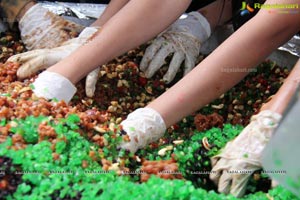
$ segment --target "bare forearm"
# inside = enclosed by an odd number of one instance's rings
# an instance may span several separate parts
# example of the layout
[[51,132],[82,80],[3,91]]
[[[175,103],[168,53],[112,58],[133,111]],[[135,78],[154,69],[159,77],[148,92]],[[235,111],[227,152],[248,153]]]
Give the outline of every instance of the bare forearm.
[[[148,106],[158,111],[164,119],[167,126],[174,124],[183,117],[197,110],[213,100],[225,92],[240,81],[247,73],[249,69],[255,66],[259,63],[277,47],[294,35],[300,27],[293,26],[300,17],[300,14],[289,16],[283,18],[281,14],[277,14],[271,15],[265,11],[261,11],[257,16],[243,26],[192,71],[179,82],[156,100]],[[233,70],[241,72],[233,72],[229,73],[228,70]]]
[[130,1],[128,0],[111,0],[110,2],[103,13],[91,26],[100,27],[102,26],[114,15],[123,7]]
[[47,70],[59,73],[69,79],[71,82],[76,83],[88,73],[100,65],[125,52],[149,40],[165,29],[169,25],[173,22],[182,14],[189,4],[191,0],[147,0],[143,1],[137,0],[131,0],[116,14],[105,24],[92,41],[81,47],[68,57]]
[[232,14],[232,1],[230,0],[218,0],[199,10],[197,11],[199,12],[207,19],[211,27],[211,30],[214,30],[218,25],[222,25],[223,24],[231,18]]

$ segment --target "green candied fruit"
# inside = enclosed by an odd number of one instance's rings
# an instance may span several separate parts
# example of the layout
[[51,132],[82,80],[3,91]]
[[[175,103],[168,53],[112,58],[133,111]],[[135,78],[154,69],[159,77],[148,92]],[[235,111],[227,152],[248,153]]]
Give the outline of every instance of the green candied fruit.
[[66,146],[66,142],[62,141],[58,141],[55,146],[56,152],[59,154],[63,153],[67,145]]
[[35,88],[36,87],[32,84],[30,84],[29,86],[33,91]]
[[39,124],[43,121],[48,120],[48,118],[41,116],[37,117],[29,116],[22,120],[22,119],[17,122],[17,126],[10,129],[11,132],[22,135],[23,139],[28,143],[37,143],[39,135],[38,134],[38,128]]
[[[12,158],[13,162],[21,166],[23,171],[39,171],[42,173],[34,174],[25,174],[21,177],[23,182],[18,186],[16,193],[4,198],[17,200],[36,199],[123,199],[138,199],[142,200],[153,199],[188,199],[233,200],[238,199],[230,195],[220,194],[210,189],[209,191],[194,185],[194,181],[204,184],[207,179],[198,178],[191,183],[185,176],[185,180],[165,180],[153,176],[145,183],[138,183],[140,176],[118,176],[117,173],[84,173],[87,171],[103,171],[102,167],[99,161],[95,161],[90,158],[89,153],[91,150],[96,152],[100,148],[82,136],[76,130],[72,130],[80,120],[78,116],[69,116],[65,119],[62,119],[58,122],[49,123],[55,130],[59,137],[65,136],[67,142],[61,141],[56,142],[55,148],[55,152],[60,154],[58,160],[54,160],[52,157],[53,150],[49,141],[44,141],[27,145],[25,149],[16,151],[5,147],[13,145],[10,137],[4,143],[0,144],[0,155],[5,155]],[[205,166],[205,170],[209,170],[210,162],[206,154],[212,151],[214,155],[225,146],[226,142],[238,135],[241,129],[231,125],[225,125],[223,129],[212,129],[205,132],[195,132],[193,136],[188,140],[184,140],[182,144],[175,146],[174,151],[181,173],[190,174],[194,171],[201,171],[201,167]],[[297,199],[293,195],[283,188],[278,189],[276,188],[269,191],[269,194],[260,192],[246,196],[240,199],[259,200],[268,200],[268,197],[278,200],[290,199]],[[121,157],[127,158],[127,152],[123,150],[117,151],[115,144],[110,144],[102,148],[103,153],[105,154],[104,158],[115,163]],[[29,131],[36,131],[40,122],[46,118],[33,118],[22,120],[16,120],[18,126],[25,128],[23,134]],[[139,154],[146,155],[148,160],[157,160],[162,158],[156,156],[158,150],[148,149],[142,149]],[[214,141],[219,141],[218,146],[213,147],[210,151],[203,149],[202,140],[206,136],[210,144],[214,145]],[[65,171],[71,173],[61,174],[51,173],[51,171]],[[105,138],[114,143],[116,142],[110,138],[110,133],[106,133]],[[127,164],[134,165],[132,161],[124,160]],[[86,161],[87,166],[83,167],[82,160]],[[27,129],[30,125],[34,129]],[[128,157],[134,156],[131,152]]]
[[7,124],[7,120],[4,118],[5,119],[1,119],[0,124],[0,126],[5,126]]
[[248,154],[244,154],[243,156],[244,158],[248,158]]
[[8,93],[4,93],[0,94],[0,95],[6,97],[10,97],[12,95]]

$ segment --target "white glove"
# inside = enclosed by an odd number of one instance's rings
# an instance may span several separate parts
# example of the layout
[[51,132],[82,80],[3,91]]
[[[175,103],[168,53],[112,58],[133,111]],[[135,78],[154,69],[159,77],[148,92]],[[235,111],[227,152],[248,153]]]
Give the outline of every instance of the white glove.
[[150,108],[140,108],[128,115],[127,119],[122,122],[121,124],[124,130],[130,138],[130,142],[123,143],[119,146],[124,149],[130,150],[130,152],[135,153],[138,149],[143,148],[150,143],[155,141],[162,137],[166,130],[166,126],[163,119],[160,114],[156,111]]
[[[21,19],[19,23],[19,28],[21,33],[21,37],[28,50],[38,49],[42,49],[46,48],[49,49],[61,46],[67,41],[77,36],[84,28],[83,26],[77,24],[64,19],[62,17],[58,16],[46,9],[42,7],[38,4],[30,8]],[[98,76],[99,68],[93,71],[87,76],[86,81],[86,95],[89,97],[94,97],[95,87],[98,80]],[[20,78],[27,77],[37,72],[40,68],[36,68],[36,70],[31,70],[24,74],[21,72],[18,73]],[[83,35],[82,33],[80,41],[84,42]],[[60,56],[65,58],[65,53]],[[88,35],[84,36],[84,37],[88,38]],[[32,66],[33,69],[35,66]],[[90,32],[93,33],[93,31]]]
[[281,118],[281,115],[269,110],[265,110],[256,115],[252,116],[250,124],[232,141],[227,143],[225,147],[220,154],[212,158],[212,164],[213,168],[210,177],[217,185],[218,182],[218,192],[230,193],[237,197],[240,197],[244,195],[247,183],[252,173],[261,168],[261,155],[263,150],[271,137]]
[[85,89],[87,97],[93,97],[96,89],[96,84],[99,78],[99,73],[100,69],[99,67],[97,68],[88,74],[86,78]]
[[145,72],[146,77],[148,78],[152,77],[157,70],[164,64],[166,57],[173,53],[174,54],[167,73],[164,75],[163,79],[168,83],[173,80],[176,74],[180,67],[181,63],[185,60],[185,69],[184,73],[185,75],[192,70],[196,63],[197,58],[199,55],[201,44],[208,39],[211,33],[210,25],[209,24],[205,17],[203,17],[200,13],[196,12],[190,12],[187,17],[183,19],[179,19],[168,28],[167,30],[160,34],[146,50],[140,65],[141,70]]
[[[21,63],[21,67],[17,70],[17,76],[22,79],[30,76],[41,70],[45,69],[55,64],[61,60],[69,55],[79,47],[85,43],[86,43],[89,38],[99,30],[94,27],[86,27],[77,38],[74,38],[66,42],[62,46],[51,49],[40,49],[34,50],[13,56],[8,59],[8,61],[13,62],[17,62]],[[99,69],[95,69],[95,70],[91,72],[86,80],[86,92],[89,97],[93,96],[95,90],[95,86],[98,79],[98,73]],[[59,98],[54,96],[53,96],[53,98]]]
[[51,12],[47,9],[42,7],[38,4],[36,4],[27,11],[26,12],[19,22],[19,29],[21,34],[21,38],[25,45],[28,50],[47,48],[52,48],[60,46],[66,41],[75,37],[82,31],[85,27],[64,19],[62,17],[58,16]]
[[33,82],[33,86],[34,88],[33,90],[36,96],[41,97],[43,97],[47,99],[53,99],[55,98],[60,101],[63,100],[67,103],[71,100],[77,89],[76,88],[68,79],[61,75],[57,73],[46,71],[45,71],[40,74],[39,75],[37,79]]

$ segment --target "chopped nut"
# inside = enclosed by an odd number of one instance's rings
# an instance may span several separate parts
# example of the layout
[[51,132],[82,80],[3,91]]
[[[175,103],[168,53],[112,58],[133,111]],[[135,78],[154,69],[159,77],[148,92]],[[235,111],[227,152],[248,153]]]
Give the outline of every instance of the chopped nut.
[[210,107],[217,109],[222,109],[224,106],[224,104],[220,104],[218,105],[213,105]]
[[147,93],[152,94],[153,90],[152,91],[152,87],[148,86],[146,89]]
[[116,171],[120,170],[119,165],[119,163],[114,163],[107,169],[111,171]]
[[100,71],[100,75],[101,77],[105,75],[106,73],[106,71]]
[[130,86],[127,80],[122,80],[123,85],[128,88],[130,87]]
[[233,119],[234,116],[232,114],[228,114],[227,118],[229,119]]
[[117,108],[118,107],[110,106],[109,106],[107,110],[109,111],[107,112],[116,112]]
[[107,76],[109,79],[112,79],[118,76],[117,72],[111,72],[113,73],[108,73]]
[[103,137],[103,142],[104,146],[107,146],[108,145],[108,141]]
[[109,126],[109,130],[114,131],[115,127],[115,124],[114,123],[110,123]]
[[202,140],[202,143],[205,149],[210,150],[211,150],[211,146],[208,142],[207,136],[206,138],[205,136]]
[[12,121],[8,124],[12,127],[17,127],[18,125],[18,123],[14,121]]
[[29,87],[25,87],[23,88],[20,90],[19,89],[19,94],[30,90],[32,89]]
[[93,136],[92,139],[94,141],[100,140],[102,137],[99,135],[97,134]]
[[257,99],[255,103],[258,104],[262,102],[261,98],[260,100],[259,98],[258,101]]
[[122,122],[122,118],[120,117],[116,119],[116,123],[119,124]]
[[103,128],[98,126],[94,126],[94,128],[93,129],[98,132],[103,133],[108,132]]
[[139,103],[139,107],[145,107],[145,104],[143,103]]
[[234,105],[239,103],[239,100],[235,99],[234,99],[232,103],[233,105],[234,103]]
[[137,156],[135,157],[137,162],[141,162],[141,159]]
[[177,145],[181,144],[185,141],[183,140],[176,140],[172,142],[176,145]]
[[241,117],[243,116],[239,113],[236,113],[236,116]]
[[163,156],[165,155],[167,151],[169,151],[173,149],[173,146],[168,146],[164,148],[163,147],[160,151],[159,149],[158,155]]
[[243,105],[239,105],[238,108],[240,110],[244,110],[244,106]]
[[118,80],[117,87],[122,87],[123,85],[122,81],[120,80]]
[[116,70],[118,72],[123,71],[124,68],[123,65],[117,65]]
[[111,101],[111,105],[115,107],[119,104],[118,103],[117,101]]

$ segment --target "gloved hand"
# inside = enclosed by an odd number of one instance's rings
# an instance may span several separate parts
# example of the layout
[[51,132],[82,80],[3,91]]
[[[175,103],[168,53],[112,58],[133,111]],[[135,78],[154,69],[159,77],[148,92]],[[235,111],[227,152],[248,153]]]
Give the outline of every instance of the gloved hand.
[[[54,14],[46,9],[42,7],[37,4],[29,9],[21,19],[19,23],[19,27],[21,34],[22,39],[26,46],[26,48],[30,50],[35,49],[40,49],[47,48],[49,49],[63,45],[63,43],[75,37],[82,31],[84,27],[82,26],[64,19],[61,17]],[[86,78],[86,95],[89,97],[94,97],[95,87],[98,80],[98,76],[99,68],[91,72]]]
[[43,97],[47,99],[54,99],[54,98],[60,101],[63,100],[67,103],[70,101],[77,90],[75,86],[66,78],[63,76],[59,74],[54,72],[45,71],[40,74],[39,75],[37,79],[33,82],[33,91],[35,95],[39,97]]
[[[21,63],[21,67],[17,70],[17,76],[22,79],[28,77],[33,74],[34,74],[40,70],[45,69],[55,64],[61,60],[69,55],[79,47],[88,41],[88,39],[96,33],[98,29],[94,27],[86,27],[77,38],[74,38],[64,43],[62,46],[51,49],[40,49],[34,50],[13,56],[8,59],[8,61],[13,62],[17,62]],[[95,90],[95,86],[98,79],[98,73],[99,69],[95,69],[94,71],[89,74],[86,80],[86,92],[89,97],[93,96]],[[60,99],[60,97],[54,95],[52,98]]]
[[130,138],[130,142],[123,142],[120,146],[121,148],[126,149],[133,153],[135,153],[138,149],[143,148],[150,143],[155,141],[162,137],[166,130],[166,126],[163,119],[159,113],[153,109],[145,107],[147,108],[140,108],[128,115],[127,119],[122,122],[121,124],[124,130]]
[[21,34],[21,38],[25,45],[28,50],[48,48],[53,48],[61,46],[65,42],[73,38],[78,36],[79,34],[85,27],[64,19],[64,18],[58,16],[51,12],[47,9],[42,7],[38,4],[37,4],[29,8],[19,22],[19,29]]
[[145,72],[146,77],[148,78],[152,77],[157,70],[164,64],[166,57],[173,53],[174,54],[169,67],[168,72],[164,75],[163,79],[168,83],[172,81],[180,67],[182,62],[185,61],[185,68],[184,73],[185,75],[195,67],[196,61],[199,54],[201,45],[204,41],[208,39],[211,33],[210,25],[206,19],[200,13],[196,12],[190,12],[187,17],[183,19],[179,19],[168,28],[167,30],[160,34],[146,50],[142,60],[140,64],[140,69]]
[[210,179],[214,181],[218,186],[218,191],[224,193],[230,193],[237,197],[240,197],[244,195],[247,183],[252,173],[261,168],[261,153],[271,137],[281,118],[281,115],[269,110],[265,110],[256,115],[252,116],[250,124],[232,141],[227,143],[225,147],[220,154],[212,158],[213,173],[210,174]]

